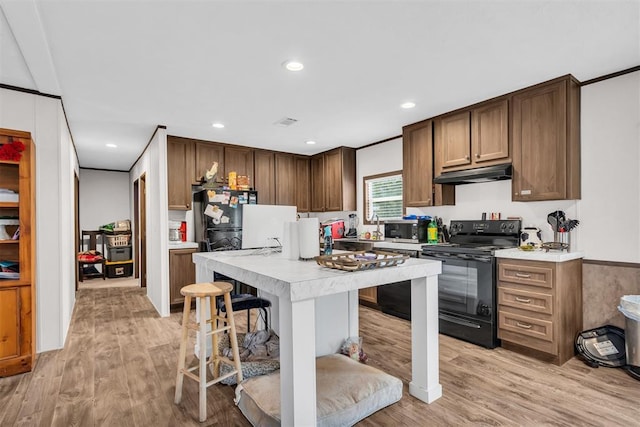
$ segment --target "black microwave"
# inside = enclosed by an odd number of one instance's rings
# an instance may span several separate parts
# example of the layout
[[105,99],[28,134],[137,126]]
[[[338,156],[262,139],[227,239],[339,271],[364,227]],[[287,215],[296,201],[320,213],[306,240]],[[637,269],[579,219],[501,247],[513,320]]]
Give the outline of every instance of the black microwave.
[[415,219],[411,220],[386,220],[384,224],[384,236],[387,241],[402,243],[427,243],[427,229],[430,221],[425,219]]

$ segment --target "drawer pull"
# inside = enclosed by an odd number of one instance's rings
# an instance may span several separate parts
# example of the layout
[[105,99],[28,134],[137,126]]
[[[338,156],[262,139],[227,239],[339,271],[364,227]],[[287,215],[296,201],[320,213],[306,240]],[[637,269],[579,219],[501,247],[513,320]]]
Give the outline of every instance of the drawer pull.
[[516,295],[515,300],[518,302],[525,303],[527,304],[531,302],[531,299],[518,297]]
[[518,322],[516,322],[516,326],[517,326],[524,329],[531,329],[532,327],[533,326],[529,324],[525,324]]
[[530,278],[531,276],[530,274],[526,274],[517,272],[516,274],[515,272],[515,276],[521,278]]

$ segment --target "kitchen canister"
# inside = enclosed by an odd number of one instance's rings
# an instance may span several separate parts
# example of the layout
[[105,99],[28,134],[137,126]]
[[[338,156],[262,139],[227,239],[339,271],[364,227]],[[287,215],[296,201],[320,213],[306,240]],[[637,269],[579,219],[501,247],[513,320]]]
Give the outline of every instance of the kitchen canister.
[[300,258],[305,259],[311,259],[319,255],[319,251],[320,247],[319,242],[319,222],[318,218],[301,218],[298,222],[298,228],[299,248]]

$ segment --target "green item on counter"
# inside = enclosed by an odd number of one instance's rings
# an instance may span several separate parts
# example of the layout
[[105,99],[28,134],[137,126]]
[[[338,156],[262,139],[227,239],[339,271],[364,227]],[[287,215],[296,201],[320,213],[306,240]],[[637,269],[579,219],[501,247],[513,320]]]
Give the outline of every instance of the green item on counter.
[[427,243],[430,244],[437,244],[438,242],[438,227],[434,217],[432,218],[430,223],[428,224],[427,229]]

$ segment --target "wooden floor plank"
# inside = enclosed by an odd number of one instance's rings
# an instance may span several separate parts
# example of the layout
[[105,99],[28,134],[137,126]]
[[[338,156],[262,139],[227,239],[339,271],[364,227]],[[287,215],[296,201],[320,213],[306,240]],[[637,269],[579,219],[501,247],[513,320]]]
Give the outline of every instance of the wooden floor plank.
[[[182,403],[173,404],[182,312],[175,311],[165,318],[158,316],[142,288],[105,288],[100,289],[83,289],[78,292],[67,343],[63,350],[40,354],[34,372],[0,379],[0,426],[134,426],[138,427],[177,426],[250,426],[233,402],[235,388],[221,385],[211,386],[207,392],[207,422],[198,423],[198,388],[196,382],[185,380]],[[444,396],[430,405],[407,394],[411,371],[410,323],[365,307],[360,308],[360,331],[370,364],[401,379],[403,383],[403,397],[401,401],[375,413],[360,422],[358,426],[581,426],[640,425],[640,383],[619,369],[591,368],[575,358],[558,367],[500,348],[489,350],[440,334],[440,379]],[[236,313],[238,331],[246,329],[246,313]],[[193,347],[196,336],[192,332],[189,343],[188,363],[194,363]]]

